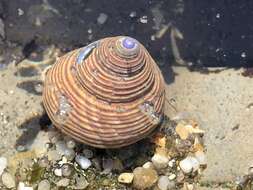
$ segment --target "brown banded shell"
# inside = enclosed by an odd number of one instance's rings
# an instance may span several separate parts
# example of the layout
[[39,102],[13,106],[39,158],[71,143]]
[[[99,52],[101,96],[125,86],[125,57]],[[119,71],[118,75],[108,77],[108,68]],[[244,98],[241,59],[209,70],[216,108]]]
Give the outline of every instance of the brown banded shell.
[[131,144],[145,137],[158,125],[161,120],[163,115],[165,91],[163,78],[159,69],[146,49],[137,41],[129,37],[119,36],[102,39],[82,48],[70,52],[58,59],[56,63],[47,71],[44,84],[43,97],[43,103],[48,114],[54,125],[64,133],[83,143],[96,147],[103,148],[117,148]]

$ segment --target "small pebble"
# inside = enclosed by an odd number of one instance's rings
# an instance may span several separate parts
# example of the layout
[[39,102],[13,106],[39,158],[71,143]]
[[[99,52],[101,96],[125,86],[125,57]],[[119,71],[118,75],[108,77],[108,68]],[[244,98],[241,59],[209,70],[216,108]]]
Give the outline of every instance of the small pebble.
[[181,171],[180,170],[177,174],[177,178],[176,179],[177,183],[182,183],[184,179],[184,177],[185,177],[183,172]]
[[57,168],[54,170],[54,174],[57,176],[61,177],[62,175],[62,169],[61,168]]
[[7,159],[4,157],[0,157],[0,177],[7,166]]
[[48,153],[48,160],[51,161],[56,161],[61,159],[61,154],[59,154],[57,150],[50,150]]
[[168,166],[172,168],[175,164],[175,160],[173,159],[168,162]]
[[92,34],[92,29],[88,29],[87,33],[88,32],[90,34]]
[[101,171],[102,170],[101,165],[101,160],[98,158],[93,158],[92,161],[92,165],[97,169],[95,170]]
[[176,176],[175,174],[171,174],[170,176],[169,174],[169,180],[173,180],[177,177]]
[[48,166],[49,165],[49,161],[47,157],[43,157],[39,159],[38,163],[40,167],[44,168]]
[[2,181],[5,187],[10,188],[8,189],[13,188],[17,185],[16,184],[14,178],[12,175],[6,172],[5,171],[2,175]]
[[138,14],[134,11],[133,11],[128,15],[132,18],[135,18],[137,15]]
[[19,182],[17,190],[33,190],[33,187],[32,187],[24,186],[26,185],[22,182]]
[[82,151],[85,157],[89,159],[93,157],[93,151],[92,151],[89,149],[85,149]]
[[38,186],[38,190],[50,190],[50,182],[46,179],[42,180],[41,182],[39,182]]
[[207,162],[205,153],[202,151],[198,151],[196,152],[195,153],[195,157],[198,161],[200,165],[207,165]]
[[67,187],[69,185],[70,181],[71,180],[67,178],[63,178],[57,182],[56,185],[56,186],[61,187]]
[[132,183],[134,176],[134,174],[132,173],[121,173],[118,178],[118,180],[120,183],[124,183],[128,184]]
[[148,23],[148,17],[147,16],[143,16],[140,18],[140,22],[144,24]]
[[24,11],[20,8],[18,8],[18,16],[20,16],[24,15]]
[[76,145],[75,141],[72,139],[71,139],[67,141],[66,144],[69,149],[73,149]]
[[241,55],[242,58],[245,58],[246,57],[246,53],[244,52],[242,52]]
[[87,158],[83,156],[79,155],[78,154],[75,158],[75,161],[79,164],[82,169],[88,169],[91,165],[92,164],[90,160]]
[[27,150],[27,147],[23,145],[18,145],[16,148],[17,151],[19,152],[23,152]]
[[183,188],[187,190],[194,190],[197,188],[193,185],[195,184],[185,183],[184,182],[184,187]]
[[198,160],[195,157],[189,156],[179,162],[179,165],[183,172],[187,174],[193,172],[197,171],[199,168],[199,164]]
[[154,169],[154,166],[152,162],[148,161],[149,162],[144,163],[142,167],[147,169],[151,168],[149,169]]
[[169,158],[167,156],[159,154],[154,154],[154,155],[151,160],[152,160],[152,162],[157,169],[162,169],[167,167],[168,166]]
[[84,176],[80,175],[81,176],[76,176],[75,179],[75,185],[74,189],[83,189],[87,188],[89,184]]
[[157,184],[160,190],[166,190],[175,189],[175,184],[174,182],[170,180],[168,176],[160,176]]
[[148,169],[142,167],[138,167],[134,169],[133,174],[134,174],[133,185],[136,189],[146,189],[151,187],[157,182],[158,178],[157,172],[153,169],[150,168]]
[[99,17],[97,19],[97,23],[101,25],[105,23],[107,20],[108,16],[106,14],[102,13],[100,13]]
[[67,177],[71,175],[73,170],[73,169],[69,164],[65,164],[61,167],[62,173],[62,175],[65,177]]

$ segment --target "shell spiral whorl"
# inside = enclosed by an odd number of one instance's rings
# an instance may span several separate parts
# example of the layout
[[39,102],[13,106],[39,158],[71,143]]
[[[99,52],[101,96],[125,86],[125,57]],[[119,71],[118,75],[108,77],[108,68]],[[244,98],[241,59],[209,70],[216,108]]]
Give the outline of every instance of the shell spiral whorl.
[[62,57],[47,71],[44,85],[43,96],[43,103],[48,114],[54,125],[64,133],[83,143],[96,147],[103,148],[117,148],[131,144],[147,136],[159,123],[163,115],[165,91],[163,78],[159,69],[145,48],[136,40],[129,37],[119,36],[102,39],[87,46],[68,53]]

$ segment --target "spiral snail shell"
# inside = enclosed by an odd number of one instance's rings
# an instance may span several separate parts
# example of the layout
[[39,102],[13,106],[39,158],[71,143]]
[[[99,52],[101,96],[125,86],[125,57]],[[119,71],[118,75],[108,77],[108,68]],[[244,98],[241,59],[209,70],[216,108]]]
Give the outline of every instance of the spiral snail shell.
[[165,89],[164,80],[159,69],[146,49],[136,40],[132,38],[124,36],[119,36],[101,39],[82,48],[72,51],[61,57],[57,61],[46,73],[43,92],[43,102],[45,109],[54,125],[64,133],[81,142],[95,147],[104,148],[117,148],[131,144],[147,136],[160,122],[163,116]]

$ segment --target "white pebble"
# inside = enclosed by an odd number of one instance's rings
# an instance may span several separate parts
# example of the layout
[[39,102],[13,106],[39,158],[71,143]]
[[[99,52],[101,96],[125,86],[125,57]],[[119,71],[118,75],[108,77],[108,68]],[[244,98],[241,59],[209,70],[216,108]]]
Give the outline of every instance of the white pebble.
[[173,180],[177,177],[176,176],[175,174],[171,174],[170,176],[169,174],[169,179],[172,180]]
[[157,169],[162,169],[167,167],[168,166],[169,158],[167,156],[158,154],[156,154],[151,158],[153,159],[151,159],[154,165]]
[[78,154],[75,158],[75,161],[79,164],[82,169],[87,169],[92,165],[91,161],[87,158],[83,156],[79,155]]
[[4,157],[0,157],[0,176],[1,176],[4,170],[7,166],[7,159]]
[[24,15],[24,11],[20,8],[18,8],[18,16],[20,16]]
[[158,181],[158,184],[157,184],[160,190],[164,190],[175,189],[175,184],[174,182],[170,180],[168,176],[161,176]]
[[246,57],[246,53],[244,52],[242,52],[241,55],[242,58],[245,58]]
[[179,165],[183,172],[186,173],[194,172],[198,170],[199,168],[199,164],[198,160],[195,157],[189,156],[184,159],[180,161]]
[[175,164],[175,160],[173,159],[168,162],[168,166],[172,168]]
[[5,171],[2,175],[2,181],[4,185],[5,186],[10,189],[10,188],[14,188],[16,185],[14,178],[12,175],[6,172]]
[[32,187],[24,186],[26,185],[22,182],[19,182],[17,190],[33,190],[33,187]]
[[137,16],[137,13],[134,11],[133,11],[128,15],[132,18],[133,18]]
[[147,16],[143,16],[140,18],[140,22],[144,24],[148,23],[148,17]]
[[99,17],[97,19],[97,23],[102,25],[103,24],[107,21],[108,16],[106,14],[102,13],[100,13]]
[[121,183],[129,184],[132,183],[134,176],[134,174],[132,173],[121,173],[118,178],[118,181]]
[[61,168],[57,168],[54,170],[54,174],[57,176],[61,177],[62,175],[62,169]]

